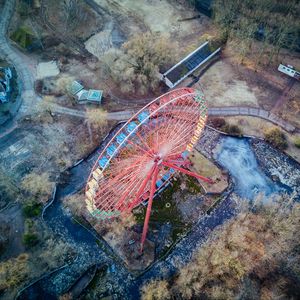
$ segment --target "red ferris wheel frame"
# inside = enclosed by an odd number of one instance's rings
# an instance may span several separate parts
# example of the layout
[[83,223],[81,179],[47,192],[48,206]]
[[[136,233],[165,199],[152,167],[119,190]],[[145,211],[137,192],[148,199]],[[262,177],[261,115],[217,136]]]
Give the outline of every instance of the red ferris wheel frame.
[[159,192],[166,183],[170,180],[174,173],[178,171],[206,182],[212,183],[211,179],[199,175],[186,169],[188,163],[187,158],[189,153],[197,142],[205,125],[207,117],[207,108],[203,93],[191,88],[180,88],[169,92],[155,99],[139,111],[120,128],[103,150],[97,160],[88,179],[86,187],[86,200],[87,208],[96,218],[105,219],[115,217],[124,212],[129,212],[147,198],[148,202],[141,241],[141,253],[146,238],[153,200],[155,193]]

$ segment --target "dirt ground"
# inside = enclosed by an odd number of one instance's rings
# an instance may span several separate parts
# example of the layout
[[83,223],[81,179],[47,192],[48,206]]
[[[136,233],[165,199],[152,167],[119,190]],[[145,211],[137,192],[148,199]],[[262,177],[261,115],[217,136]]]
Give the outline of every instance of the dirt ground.
[[212,179],[214,182],[213,184],[209,184],[205,182],[201,181],[200,183],[204,188],[207,193],[221,193],[228,187],[227,176],[224,174],[222,172],[218,167],[209,160],[202,155],[201,153],[194,149],[191,153],[190,158],[189,156],[191,163],[192,161],[192,167],[191,169],[193,170],[198,174]]
[[113,1],[115,0],[95,0],[99,5],[110,12],[111,18],[104,24],[104,29],[92,36],[85,44],[86,49],[100,58],[106,51],[115,46],[113,41],[117,39],[125,41],[130,36],[144,31],[158,32],[170,37],[174,42],[178,43],[178,49],[174,49],[174,55],[186,53],[191,43],[196,47],[199,45],[201,36],[211,27],[209,18],[203,15],[199,18],[190,20],[184,20],[199,15],[194,10],[184,7],[178,3],[172,3],[172,1],[148,0],[139,1],[131,0]]
[[250,87],[244,79],[243,81],[240,75],[236,72],[230,63],[224,60],[219,60],[221,61],[216,62],[212,67],[208,69],[202,77],[199,82],[204,90],[210,107],[225,106],[234,106],[241,105],[258,106],[258,98],[256,94],[258,91]]

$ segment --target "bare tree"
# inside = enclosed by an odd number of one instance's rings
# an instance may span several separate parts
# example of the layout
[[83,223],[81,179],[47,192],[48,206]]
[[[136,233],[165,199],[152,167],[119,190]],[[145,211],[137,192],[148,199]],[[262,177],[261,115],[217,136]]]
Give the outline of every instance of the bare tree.
[[167,37],[157,34],[153,34],[148,32],[134,36],[127,42],[123,45],[122,50],[114,50],[110,51],[104,56],[103,60],[106,64],[111,75],[115,81],[121,83],[121,89],[125,92],[139,92],[144,95],[149,90],[157,88],[159,81],[159,68],[170,64],[176,57],[175,45]]

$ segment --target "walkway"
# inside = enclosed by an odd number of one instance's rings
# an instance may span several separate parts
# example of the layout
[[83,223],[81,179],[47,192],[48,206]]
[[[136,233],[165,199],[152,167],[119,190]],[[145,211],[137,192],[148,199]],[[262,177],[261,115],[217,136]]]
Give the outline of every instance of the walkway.
[[[82,111],[74,109],[63,107],[55,104],[51,106],[51,110],[55,113],[66,114],[72,116],[83,118],[87,118],[86,117],[85,111]],[[112,112],[108,112],[107,115],[107,120],[125,121],[127,120],[134,115],[135,112],[132,110],[124,110],[126,111]]]
[[242,107],[217,107],[213,108],[209,108],[208,113],[211,116],[235,116],[239,115],[250,116],[261,118],[271,122],[274,124],[279,126],[285,130],[289,132],[293,132],[297,129],[294,126],[280,118],[274,114],[260,108]]
[[[297,129],[294,126],[273,114],[273,113],[267,111],[259,108],[243,107],[216,107],[207,109],[210,116],[239,116],[237,115],[251,116],[261,118],[273,123],[274,124],[279,126],[285,130],[289,132],[293,132]],[[126,111],[114,112],[108,112],[107,116],[107,120],[126,121],[134,115],[135,111],[131,110],[124,110]],[[58,113],[65,114],[77,117],[85,118],[85,112],[56,105],[52,107],[54,112]]]
[[39,97],[36,94],[34,90],[34,81],[35,65],[28,57],[12,46],[6,36],[10,21],[14,12],[15,8],[16,0],[7,0],[4,4],[0,18],[0,58],[6,60],[14,66],[22,85],[21,87],[22,91],[21,93],[22,103],[20,110],[22,115],[26,112],[29,107],[32,111],[32,108]]

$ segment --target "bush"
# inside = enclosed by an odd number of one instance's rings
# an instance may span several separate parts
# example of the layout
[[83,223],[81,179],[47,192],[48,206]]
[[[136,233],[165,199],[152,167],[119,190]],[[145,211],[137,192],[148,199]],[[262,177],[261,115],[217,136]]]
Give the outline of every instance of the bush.
[[39,216],[41,213],[42,209],[42,205],[39,203],[35,202],[31,202],[26,204],[23,206],[23,214],[26,218],[30,218]]
[[211,125],[213,127],[218,129],[224,126],[225,126],[225,123],[226,125],[225,119],[216,117],[217,118],[213,118],[209,120],[209,122]]
[[0,292],[2,292],[6,289],[11,288],[17,286],[21,283],[25,284],[24,283],[30,273],[30,270],[28,266],[28,258],[29,258],[28,254],[25,253],[21,254],[16,258],[12,258],[8,260],[0,262]]
[[294,143],[294,145],[298,148],[300,148],[300,138],[295,138]]
[[22,179],[21,186],[30,196],[36,198],[34,199],[39,199],[39,202],[46,202],[50,196],[53,184],[50,180],[48,175],[50,174],[46,173],[38,174],[33,172],[29,174],[28,174]]
[[230,124],[224,124],[226,125],[222,126],[221,130],[230,135],[235,136],[242,136],[242,131],[239,126]]
[[27,233],[25,234],[24,234],[23,238],[23,242],[26,247],[31,247],[35,246],[38,242],[38,236],[36,234],[32,233]]
[[280,150],[283,150],[287,148],[288,146],[288,144],[285,136],[283,132],[278,128],[274,127],[265,131],[264,135],[265,141],[269,143]]

